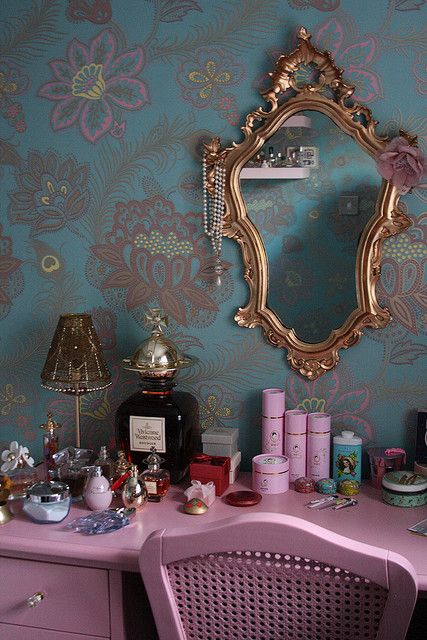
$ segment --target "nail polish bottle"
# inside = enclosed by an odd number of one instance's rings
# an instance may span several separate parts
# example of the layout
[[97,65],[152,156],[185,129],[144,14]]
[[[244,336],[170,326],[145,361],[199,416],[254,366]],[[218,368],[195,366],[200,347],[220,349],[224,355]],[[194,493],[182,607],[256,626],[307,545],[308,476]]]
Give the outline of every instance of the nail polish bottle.
[[95,511],[99,511],[107,509],[110,505],[112,501],[112,493],[108,479],[102,475],[102,471],[100,466],[96,466],[86,484],[84,491],[84,498],[86,503],[89,508]]

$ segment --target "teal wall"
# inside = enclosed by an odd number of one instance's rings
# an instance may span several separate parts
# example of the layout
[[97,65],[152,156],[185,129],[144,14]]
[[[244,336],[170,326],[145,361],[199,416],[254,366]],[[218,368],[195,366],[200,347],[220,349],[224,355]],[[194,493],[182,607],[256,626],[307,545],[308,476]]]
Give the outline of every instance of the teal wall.
[[[425,405],[426,293],[423,269],[426,261],[426,191],[418,189],[402,199],[414,224],[405,234],[387,242],[379,297],[391,310],[395,320],[383,331],[367,331],[360,344],[343,353],[337,369],[311,384],[289,370],[284,352],[268,345],[259,330],[240,329],[233,320],[234,312],[248,300],[239,250],[234,242],[224,239],[224,258],[231,266],[222,288],[211,290],[202,277],[210,251],[202,232],[200,138],[218,134],[226,145],[239,138],[243,115],[263,103],[258,92],[279,53],[288,51],[301,24],[312,32],[314,45],[331,50],[347,81],[356,86],[356,97],[371,107],[381,131],[393,136],[401,128],[418,135],[421,148],[427,147],[426,0],[230,0],[222,3],[215,0],[1,0],[0,13],[0,447],[16,438],[40,458],[42,424],[49,409],[62,424],[61,445],[73,444],[73,399],[40,388],[40,373],[60,313],[91,312],[113,375],[113,385],[107,390],[85,396],[82,402],[83,441],[87,446],[114,445],[113,423],[116,406],[134,390],[137,381],[122,373],[120,363],[147,335],[142,312],[147,305],[162,305],[170,319],[169,332],[184,350],[200,358],[198,365],[181,376],[180,386],[193,392],[200,401],[202,428],[216,423],[240,428],[240,441],[246,468],[260,446],[260,391],[268,386],[286,387],[288,406],[331,412],[335,429],[352,428],[368,444],[403,446],[413,455],[416,408]],[[278,193],[265,206],[264,225],[271,225]]]

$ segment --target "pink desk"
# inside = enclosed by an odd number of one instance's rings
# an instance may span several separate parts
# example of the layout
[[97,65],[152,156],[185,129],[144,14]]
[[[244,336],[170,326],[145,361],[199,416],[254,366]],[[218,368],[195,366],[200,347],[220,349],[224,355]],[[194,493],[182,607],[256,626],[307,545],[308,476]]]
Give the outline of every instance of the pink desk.
[[[59,524],[39,525],[30,522],[21,511],[18,502],[13,507],[17,514],[14,520],[0,528],[0,574],[0,635],[3,640],[58,640],[86,640],[94,635],[115,640],[123,639],[123,622],[120,618],[121,604],[121,571],[138,572],[138,556],[142,543],[152,531],[158,528],[196,526],[199,521],[214,521],[241,513],[241,508],[229,506],[219,497],[204,516],[189,516],[182,512],[183,495],[181,488],[173,487],[162,503],[148,503],[128,527],[110,534],[90,536],[64,531],[64,525],[72,519],[89,511],[82,505],[74,505],[66,520]],[[392,507],[380,502],[380,492],[366,485],[358,498],[358,506],[336,511],[307,509],[304,504],[318,494],[299,494],[292,490],[284,494],[265,497],[251,510],[288,513],[318,524],[339,534],[400,553],[412,563],[418,575],[419,591],[427,591],[427,537],[416,536],[407,531],[407,527],[427,517],[427,507],[408,509]],[[55,582],[55,593],[49,593],[49,598],[56,596],[60,601],[52,603],[52,622],[46,613],[48,597],[40,606],[19,611],[19,607],[11,605],[13,588],[20,592],[21,601],[44,589],[45,583],[57,569],[62,582]],[[250,488],[250,474],[241,474],[238,481],[228,491]],[[95,634],[93,630],[93,608],[99,608],[99,623]],[[66,603],[71,600],[74,614],[66,616]],[[92,600],[88,606],[86,588],[92,584]],[[59,617],[61,626],[58,636],[54,626]],[[14,578],[15,587],[11,588],[10,575]],[[40,628],[41,636],[35,633],[35,628]],[[58,606],[64,614],[58,617]],[[6,597],[9,606],[2,605]],[[61,593],[65,583],[66,594]],[[80,592],[74,594],[77,584]],[[32,632],[25,635],[29,626]],[[43,616],[37,617],[44,608]]]

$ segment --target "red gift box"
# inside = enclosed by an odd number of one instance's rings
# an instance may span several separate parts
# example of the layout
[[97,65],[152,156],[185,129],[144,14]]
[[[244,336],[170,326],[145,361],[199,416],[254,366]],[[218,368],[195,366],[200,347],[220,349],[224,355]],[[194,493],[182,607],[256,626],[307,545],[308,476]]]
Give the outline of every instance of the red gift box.
[[212,481],[215,485],[215,492],[218,497],[229,487],[230,457],[212,456],[205,454],[199,454],[190,463],[190,480],[198,480],[204,483]]

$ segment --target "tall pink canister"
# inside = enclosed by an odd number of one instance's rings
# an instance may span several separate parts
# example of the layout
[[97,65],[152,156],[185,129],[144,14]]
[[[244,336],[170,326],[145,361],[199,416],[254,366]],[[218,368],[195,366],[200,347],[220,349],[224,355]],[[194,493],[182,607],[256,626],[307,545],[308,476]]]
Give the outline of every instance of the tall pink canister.
[[270,388],[262,390],[262,453],[271,454],[283,454],[283,433],[285,406],[285,394],[284,390],[276,388]]
[[309,413],[307,419],[307,476],[316,481],[330,476],[330,460],[331,438],[331,415],[321,412],[315,413]]
[[252,460],[252,486],[253,490],[261,494],[279,494],[288,491],[289,487],[289,459],[282,455],[271,455],[261,454],[256,456]]
[[306,450],[307,428],[307,413],[301,410],[293,409],[285,412],[285,439],[284,454],[289,460],[289,478],[290,482],[294,482],[298,478],[306,476]]

